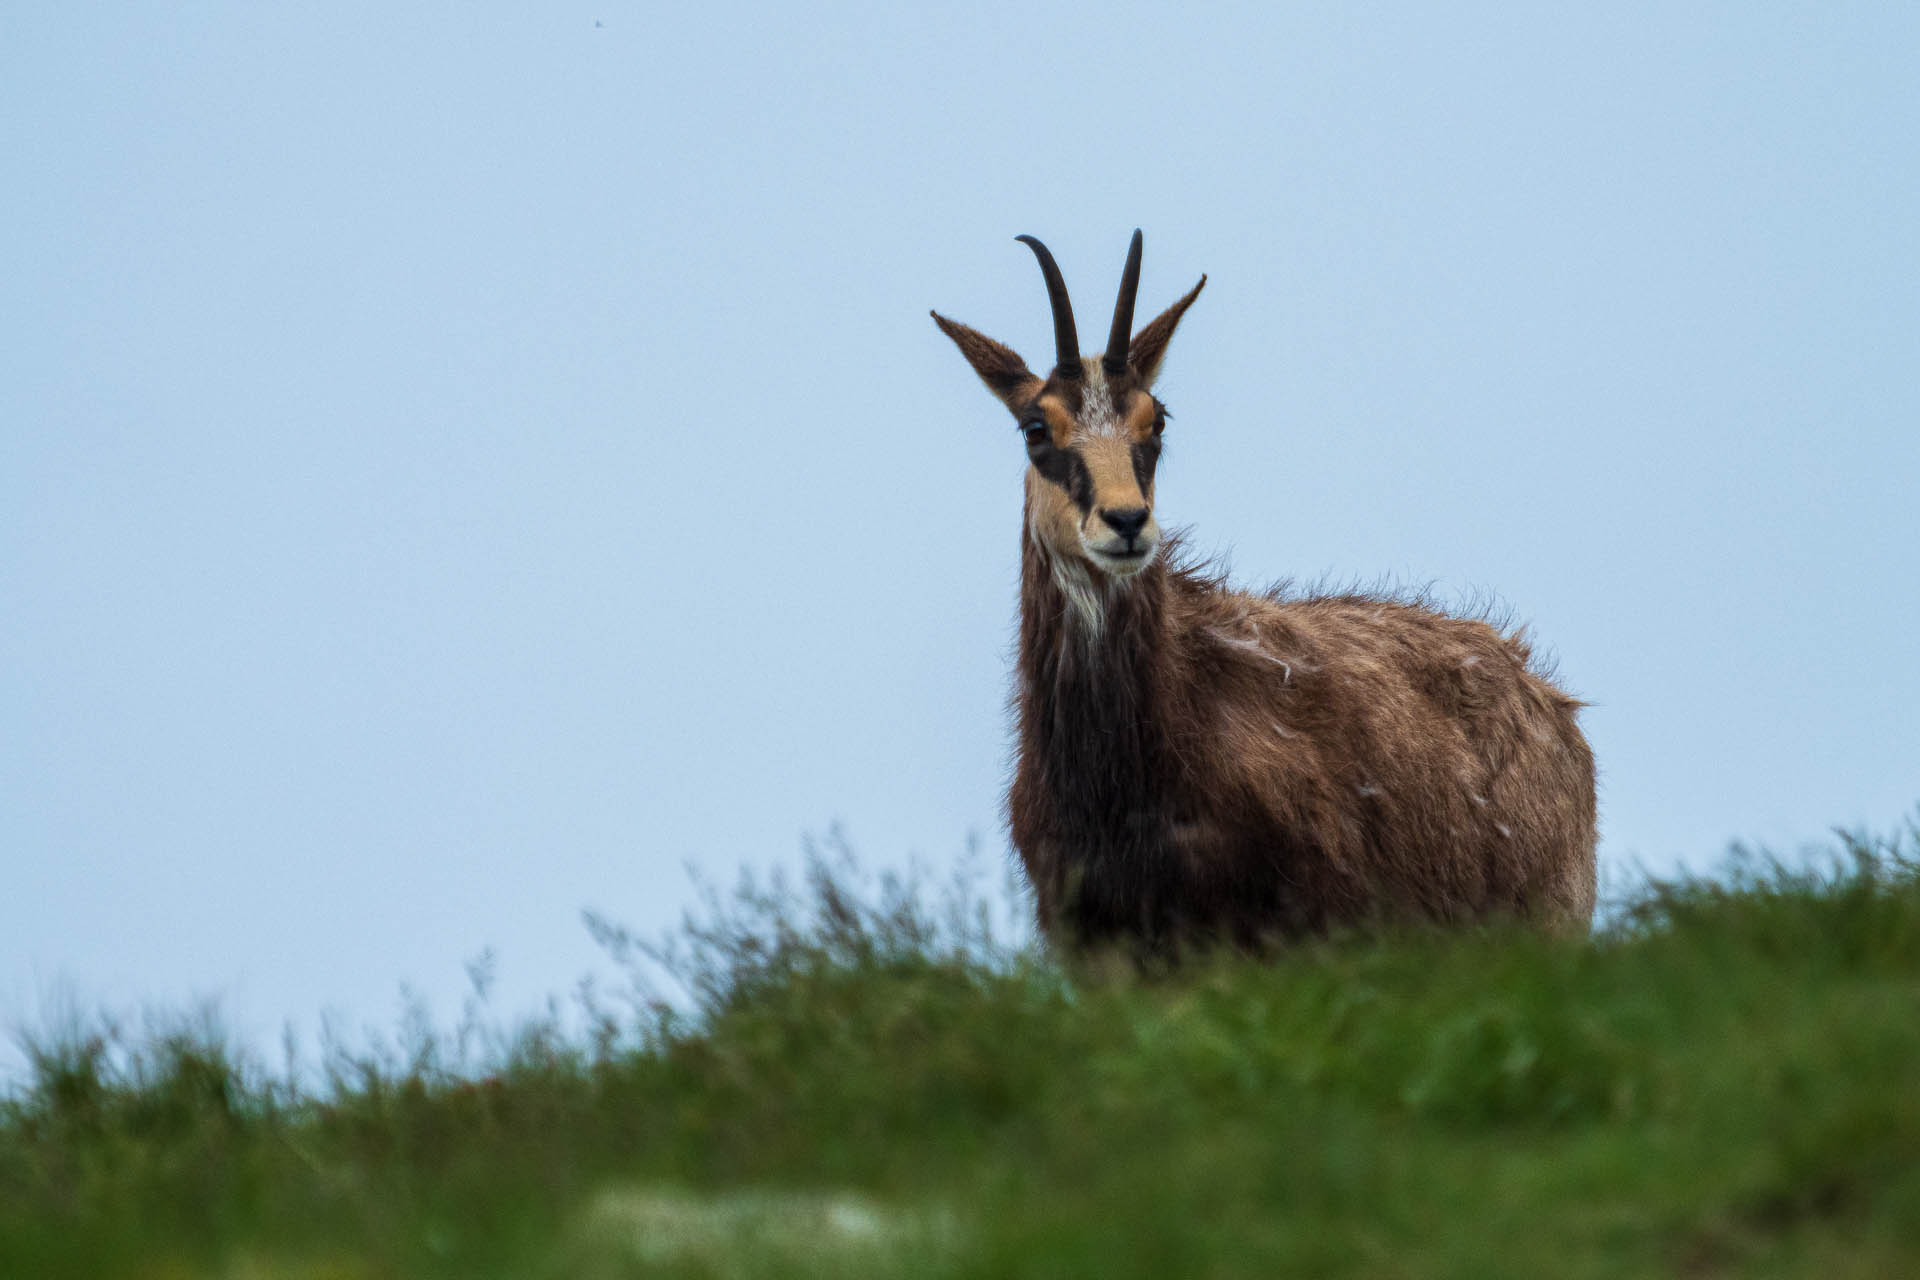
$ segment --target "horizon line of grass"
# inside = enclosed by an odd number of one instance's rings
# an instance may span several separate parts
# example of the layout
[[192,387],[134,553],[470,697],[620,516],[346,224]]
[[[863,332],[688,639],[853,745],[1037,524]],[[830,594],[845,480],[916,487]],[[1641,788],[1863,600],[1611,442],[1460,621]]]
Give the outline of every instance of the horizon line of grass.
[[[74,1010],[65,1025],[22,1032],[32,1076],[0,1100],[0,1274],[630,1274],[898,1274],[907,1249],[916,1274],[1212,1274],[1567,1275],[1664,1272],[1820,1275],[1920,1261],[1920,820],[1888,838],[1842,833],[1823,855],[1790,861],[1737,845],[1711,873],[1646,879],[1584,940],[1555,939],[1514,925],[1372,931],[1301,944],[1265,961],[1209,956],[1159,981],[1063,969],[964,863],[947,881],[863,869],[838,833],[809,848],[800,883],[745,872],[730,893],[705,885],[678,928],[648,939],[594,916],[587,927],[631,979],[626,991],[576,990],[575,1005],[506,1028],[489,1022],[485,964],[457,1025],[439,1029],[416,1007],[390,1038],[324,1044],[317,1077],[292,1060],[275,1073],[233,1041],[213,1006],[133,1020]],[[820,1222],[875,1225],[853,1253],[821,1245]],[[607,1207],[618,1187],[652,1188]]]

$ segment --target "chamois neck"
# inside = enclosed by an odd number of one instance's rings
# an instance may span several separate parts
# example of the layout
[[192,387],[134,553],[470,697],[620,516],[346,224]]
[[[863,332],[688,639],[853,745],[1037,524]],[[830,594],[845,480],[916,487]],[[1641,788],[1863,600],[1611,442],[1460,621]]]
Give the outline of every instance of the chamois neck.
[[1106,576],[1081,559],[1059,554],[1044,545],[1030,525],[1022,539],[1021,635],[1020,660],[1023,676],[1034,678],[1119,677],[1151,664],[1164,622],[1168,586],[1166,566],[1158,560],[1131,578],[1119,580]]
[[[1045,870],[1036,881],[1040,912],[1050,925],[1084,941],[1158,930],[1153,902],[1169,896],[1147,882],[1170,871],[1167,855],[1177,763],[1168,747],[1165,683],[1161,676],[1169,585],[1166,567],[1157,562],[1124,583],[1102,581],[1090,566],[1061,565],[1030,529],[1023,544],[1018,690],[1020,762],[1008,802],[1013,836],[1022,851],[1042,851]],[[1077,569],[1088,577],[1089,601],[1076,605]],[[1089,626],[1083,608],[1097,607],[1096,625]]]
[[1099,825],[1153,801],[1165,755],[1158,658],[1163,654],[1168,586],[1166,566],[1157,562],[1125,582],[1110,580],[1077,560],[1062,564],[1029,528],[1023,543],[1018,702],[1024,748],[1044,760],[1055,803],[1083,810],[1082,818]]

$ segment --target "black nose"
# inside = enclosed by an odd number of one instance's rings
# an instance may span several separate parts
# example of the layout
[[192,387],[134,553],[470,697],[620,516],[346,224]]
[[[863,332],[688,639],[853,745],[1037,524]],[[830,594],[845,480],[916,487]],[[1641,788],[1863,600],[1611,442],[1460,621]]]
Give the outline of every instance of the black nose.
[[1143,528],[1149,517],[1149,510],[1146,506],[1120,509],[1102,509],[1100,513],[1104,522],[1117,533],[1131,543]]

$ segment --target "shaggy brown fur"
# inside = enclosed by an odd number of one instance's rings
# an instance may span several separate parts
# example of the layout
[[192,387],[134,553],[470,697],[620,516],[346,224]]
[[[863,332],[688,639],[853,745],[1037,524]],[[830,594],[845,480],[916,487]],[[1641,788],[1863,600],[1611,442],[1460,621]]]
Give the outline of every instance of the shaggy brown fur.
[[[1523,639],[1411,602],[1360,595],[1249,594],[1182,563],[1151,523],[1137,534],[1114,533],[1150,515],[1161,413],[1141,410],[1171,334],[1198,288],[1134,337],[1127,370],[1106,381],[1095,356],[1041,381],[1008,348],[935,316],[1029,435],[1027,524],[1023,538],[1017,692],[1018,763],[1008,802],[1012,836],[1035,890],[1040,924],[1053,940],[1075,947],[1115,942],[1150,955],[1216,942],[1250,948],[1351,923],[1383,919],[1453,922],[1506,914],[1573,931],[1587,927],[1595,898],[1595,784],[1593,759],[1575,718],[1580,704],[1533,669]],[[1134,471],[1084,461],[1123,445],[1134,450]],[[1063,399],[1075,406],[1071,432],[1053,420]]]

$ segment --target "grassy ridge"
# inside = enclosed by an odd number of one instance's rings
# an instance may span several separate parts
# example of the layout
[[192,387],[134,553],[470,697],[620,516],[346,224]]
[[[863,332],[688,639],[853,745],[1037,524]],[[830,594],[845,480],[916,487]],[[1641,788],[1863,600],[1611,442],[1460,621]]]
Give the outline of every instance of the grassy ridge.
[[980,903],[953,893],[936,910],[898,881],[863,890],[850,870],[818,860],[802,893],[773,885],[713,896],[674,938],[648,945],[596,922],[615,956],[674,975],[692,994],[692,1013],[588,999],[585,1029],[408,1028],[391,1047],[332,1055],[317,1089],[246,1063],[208,1026],[183,1023],[129,1039],[94,1021],[29,1039],[35,1080],[0,1111],[0,1276],[853,1275],[1888,1276],[1920,1271],[1920,839],[1848,843],[1817,871],[1735,860],[1715,880],[1649,887],[1590,942],[1565,943],[1509,929],[1337,939],[1263,965],[1214,962],[1156,984],[1062,972],[994,937]]

